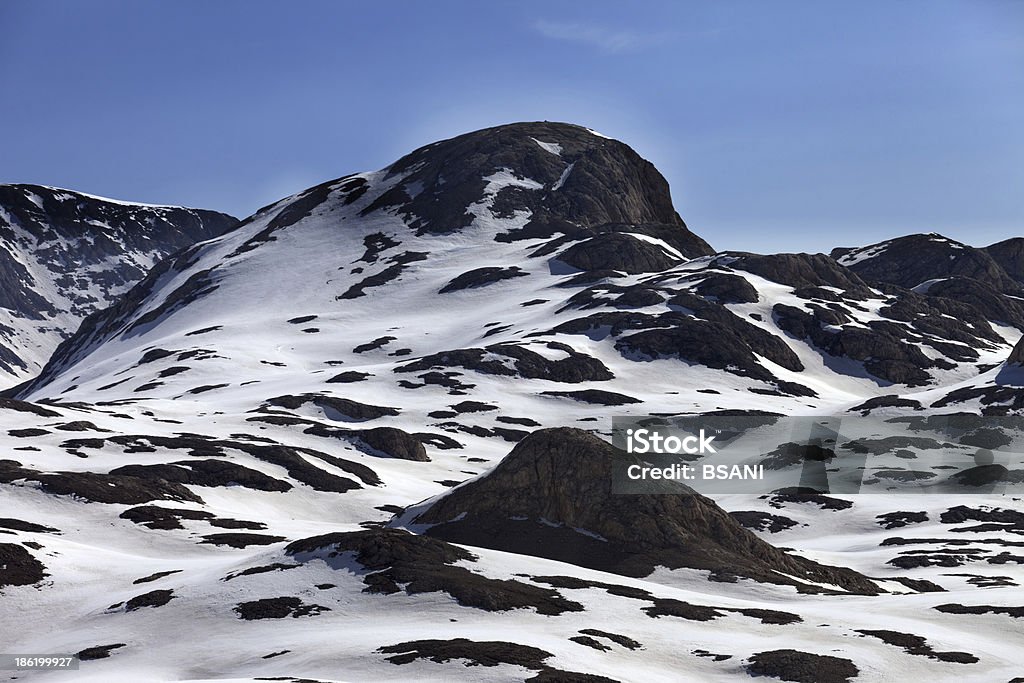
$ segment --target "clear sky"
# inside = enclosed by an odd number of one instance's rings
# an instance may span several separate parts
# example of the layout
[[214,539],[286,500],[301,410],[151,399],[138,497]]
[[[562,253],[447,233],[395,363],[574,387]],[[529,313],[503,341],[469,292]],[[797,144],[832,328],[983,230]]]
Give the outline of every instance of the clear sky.
[[0,0],[0,182],[34,182],[143,202],[184,204],[248,215],[260,206],[326,179],[382,167],[419,145],[467,131],[521,119],[578,122],[626,142],[659,167],[671,184],[676,207],[691,228],[720,250],[816,251],[914,232],[935,231],[978,245],[1024,234],[1024,2],[919,0],[850,2],[537,2],[173,0]]

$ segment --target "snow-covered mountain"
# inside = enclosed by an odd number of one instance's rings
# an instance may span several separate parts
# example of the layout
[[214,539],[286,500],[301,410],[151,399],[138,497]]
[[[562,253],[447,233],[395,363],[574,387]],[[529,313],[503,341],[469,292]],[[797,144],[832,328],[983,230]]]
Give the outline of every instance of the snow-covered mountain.
[[[34,379],[0,406],[11,458],[0,462],[0,581],[0,622],[20,621],[9,652],[83,652],[78,680],[196,680],[268,678],[335,680],[727,681],[758,674],[796,681],[1008,680],[1020,672],[1018,535],[1024,515],[1016,496],[913,495],[932,481],[964,489],[959,473],[933,452],[975,457],[928,421],[962,388],[1011,387],[1003,414],[1014,414],[1022,329],[1013,277],[1001,265],[1011,250],[978,258],[978,269],[936,267],[898,281],[921,251],[875,247],[824,254],[717,253],[680,220],[661,174],[626,145],[579,126],[543,122],[502,126],[427,145],[384,169],[329,181],[269,206],[230,230],[164,259],[112,306],[89,315]],[[625,495],[611,483],[622,453],[608,445],[614,418],[661,419],[679,415],[748,418],[874,416],[884,425],[906,424],[912,435],[860,441],[864,494],[841,495],[782,485],[760,496],[734,493],[705,496],[680,487]],[[773,482],[800,477],[801,460],[776,441],[765,443]],[[992,437],[990,424],[957,425],[971,437]],[[908,264],[861,270],[882,255]],[[1012,485],[1017,475],[1007,467],[995,479]],[[974,284],[988,299],[959,293]]]
[[10,386],[37,374],[58,344],[76,330],[85,315],[107,307],[143,277],[157,261],[180,248],[221,234],[237,220],[222,213],[185,208],[132,204],[61,189],[31,185],[0,185],[0,386]]

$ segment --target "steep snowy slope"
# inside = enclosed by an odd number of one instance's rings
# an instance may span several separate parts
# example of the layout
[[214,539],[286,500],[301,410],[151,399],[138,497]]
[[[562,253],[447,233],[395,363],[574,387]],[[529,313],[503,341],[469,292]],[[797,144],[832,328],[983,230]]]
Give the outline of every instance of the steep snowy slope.
[[[921,416],[919,397],[985,381],[1022,335],[1017,323],[970,302],[865,278],[823,254],[716,253],[675,214],[664,178],[628,146],[574,125],[534,123],[503,126],[428,145],[380,171],[346,176],[282,200],[222,234],[165,259],[111,308],[90,315],[16,400],[0,400],[0,420],[10,456],[0,462],[0,623],[19,623],[10,652],[83,652],[82,670],[70,675],[18,672],[19,680],[249,680],[272,677],[330,680],[730,681],[760,674],[815,681],[1008,680],[1019,675],[1020,619],[1020,501],[995,490],[964,496],[914,494],[915,473],[949,477],[933,450],[962,451],[929,432],[901,442],[867,441],[864,495],[827,495],[789,488],[772,494],[617,493],[608,483],[612,419],[711,413],[717,416]],[[801,463],[779,452],[771,481],[799,480]]]
[[9,386],[37,374],[60,341],[68,337],[87,314],[105,308],[142,278],[154,264],[168,254],[190,244],[219,235],[237,220],[229,216],[211,211],[132,204],[54,188],[31,185],[0,185],[0,387]]

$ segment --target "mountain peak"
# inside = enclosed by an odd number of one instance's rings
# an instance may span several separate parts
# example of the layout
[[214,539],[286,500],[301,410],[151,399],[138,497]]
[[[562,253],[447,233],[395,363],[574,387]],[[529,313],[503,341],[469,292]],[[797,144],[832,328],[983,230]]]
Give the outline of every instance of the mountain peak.
[[618,232],[632,225],[659,226],[670,244],[689,257],[713,253],[704,241],[689,231],[672,205],[668,183],[655,167],[625,144],[574,124],[546,122],[512,123],[469,133],[420,147],[385,169],[394,184],[363,210],[365,214],[387,208],[404,217],[419,234],[442,234],[490,221],[483,209],[489,206],[494,217],[524,217],[522,226],[495,236],[500,241],[607,232],[601,226],[617,226]]
[[857,248],[836,248],[830,254],[838,263],[851,269],[868,282],[885,283],[911,289],[930,286],[933,282],[950,278],[968,278],[1000,292],[1019,295],[1024,291],[1021,287],[986,250],[973,247],[936,233],[908,235]]

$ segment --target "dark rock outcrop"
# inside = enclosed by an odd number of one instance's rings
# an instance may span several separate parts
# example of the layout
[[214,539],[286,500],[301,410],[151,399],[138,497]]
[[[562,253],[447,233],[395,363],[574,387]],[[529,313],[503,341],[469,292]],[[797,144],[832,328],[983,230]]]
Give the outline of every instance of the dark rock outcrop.
[[397,665],[408,664],[420,659],[441,663],[457,660],[465,661],[467,666],[495,667],[501,664],[514,665],[539,672],[525,681],[529,683],[619,683],[613,679],[598,675],[566,671],[546,665],[544,661],[554,655],[535,647],[500,641],[475,641],[464,638],[455,638],[446,640],[435,639],[411,641],[381,647],[376,651],[390,656],[386,660]]
[[756,303],[759,299],[757,291],[745,278],[731,273],[711,272],[704,277],[694,287],[694,292],[707,299],[720,303]]
[[469,225],[474,217],[467,209],[485,195],[486,178],[504,169],[543,186],[537,190],[513,186],[502,188],[494,197],[492,210],[498,215],[509,215],[516,210],[530,210],[530,221],[516,233],[496,236],[502,240],[566,235],[577,239],[598,234],[600,226],[617,225],[616,232],[633,225],[654,224],[668,234],[668,243],[688,257],[712,253],[707,244],[690,232],[674,210],[667,182],[655,168],[624,143],[593,134],[583,127],[564,123],[534,122],[511,124],[472,132],[425,146],[398,160],[388,169],[390,177],[401,176],[403,180],[364,209],[364,214],[386,207],[404,216],[419,233],[448,233]]
[[848,327],[837,329],[835,317],[829,314],[823,309],[817,309],[811,313],[787,304],[778,303],[772,309],[777,326],[796,338],[809,340],[823,352],[836,357],[844,357],[863,362],[866,370],[880,379],[890,382],[918,386],[926,383],[931,379],[926,369],[936,365],[918,347],[907,343],[901,338],[883,326],[869,327]]
[[950,277],[934,283],[927,288],[927,295],[955,300],[968,305],[988,320],[1011,325],[1024,330],[1024,306],[1019,299],[1007,296],[987,283],[969,277]]
[[556,615],[571,611],[582,611],[582,606],[564,598],[556,591],[513,580],[491,579],[454,564],[458,561],[475,561],[475,557],[466,550],[437,539],[414,535],[398,529],[371,529],[366,531],[334,533],[295,541],[286,547],[286,553],[301,562],[323,559],[329,563],[343,553],[352,553],[355,559],[367,572],[362,578],[367,587],[362,592],[388,595],[403,591],[409,595],[441,591],[450,595],[461,605],[495,612],[532,606],[540,614]]
[[738,252],[725,252],[719,256],[718,260],[727,262],[730,268],[741,269],[777,283],[788,285],[797,289],[817,287],[836,287],[842,289],[846,298],[863,299],[870,296],[870,288],[856,273],[838,263],[831,257],[821,254],[789,253],[766,255]]
[[465,289],[483,287],[504,280],[527,276],[528,274],[516,265],[509,267],[485,267],[468,271],[454,278],[438,291],[442,294]]
[[1007,365],[1020,366],[1024,365],[1024,336],[1014,346],[1011,351],[1006,360]]
[[1020,283],[1024,284],[1024,238],[1015,237],[985,247],[983,250],[996,261],[1010,277]]
[[90,502],[136,504],[144,503],[154,500],[180,500],[202,503],[201,499],[181,484],[159,479],[148,479],[122,474],[108,474],[88,472],[54,472],[44,473],[24,467],[12,460],[0,460],[0,484],[7,484],[22,479],[39,482],[43,491],[58,495],[71,495]]
[[331,611],[330,608],[313,604],[306,604],[298,597],[276,597],[244,602],[237,605],[234,610],[242,620],[277,619],[288,617],[296,618],[307,616],[314,616],[324,611]]
[[41,581],[46,575],[44,565],[23,547],[19,545],[7,543],[0,543],[0,589],[9,586],[16,586],[29,585]]
[[398,373],[416,372],[438,368],[460,367],[487,374],[549,380],[567,383],[609,380],[615,376],[600,360],[576,351],[566,344],[552,342],[547,344],[548,348],[568,353],[566,358],[551,360],[523,345],[511,344],[499,344],[486,347],[451,350],[425,356],[409,364],[395,369]]
[[631,576],[646,576],[656,567],[708,569],[720,580],[734,580],[738,576],[768,582],[797,586],[799,591],[823,591],[797,579],[834,585],[836,590],[872,594],[879,590],[870,580],[851,570],[824,566],[780,551],[750,533],[712,501],[683,486],[667,485],[665,492],[633,495],[613,494],[613,482],[630,462],[640,462],[585,431],[566,428],[538,430],[522,440],[490,474],[453,490],[405,522],[431,525],[425,533],[449,541],[544,557]]
[[112,651],[121,648],[126,647],[126,643],[117,643],[90,647],[83,649],[76,653],[81,661],[91,661],[110,657]]
[[349,399],[319,394],[304,394],[302,395],[285,395],[272,398],[265,401],[268,405],[281,407],[294,410],[308,403],[322,410],[329,419],[347,421],[366,421],[388,416],[396,416],[401,412],[395,408],[365,404]]
[[803,652],[791,649],[783,649],[757,653],[751,657],[747,670],[753,676],[766,676],[797,683],[849,683],[859,675],[859,668],[850,660],[829,655],[821,655]]
[[1004,293],[1019,294],[1024,293],[1024,288],[1006,272],[988,251],[969,246],[934,233],[910,235],[855,249],[836,249],[832,251],[832,257],[867,281],[888,283],[911,289],[930,280],[958,276],[972,278]]
[[292,485],[261,472],[227,460],[203,459],[160,464],[144,465],[135,464],[122,466],[111,471],[112,476],[125,476],[157,483],[168,482],[198,486],[219,487],[234,485],[261,491],[289,491]]
[[616,270],[632,274],[665,270],[679,263],[680,259],[659,246],[624,233],[603,233],[578,243],[562,252],[558,257],[564,263],[584,271]]

